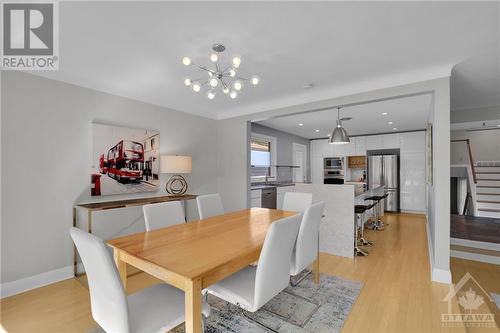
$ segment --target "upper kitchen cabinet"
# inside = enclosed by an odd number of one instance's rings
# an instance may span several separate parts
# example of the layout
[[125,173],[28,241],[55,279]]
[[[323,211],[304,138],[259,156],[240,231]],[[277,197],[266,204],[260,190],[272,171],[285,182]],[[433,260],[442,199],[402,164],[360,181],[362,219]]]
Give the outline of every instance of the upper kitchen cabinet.
[[355,143],[355,155],[366,155],[366,137],[362,136],[364,137],[357,137],[353,138]]
[[357,138],[355,137],[351,138],[350,139],[350,143],[343,145],[344,147],[344,152],[345,156],[351,156],[356,155],[356,144]]
[[400,148],[400,135],[396,133],[397,134],[388,134],[382,135],[383,147],[385,149],[395,149]]
[[317,140],[312,140],[311,143],[311,156],[332,157],[332,148],[327,139],[319,139]]
[[321,141],[323,140],[311,140],[310,143],[310,151],[311,157],[318,156],[322,156],[321,145]]
[[382,149],[384,148],[383,143],[383,136],[381,135],[372,135],[366,137],[366,149],[369,150],[373,150]]
[[416,132],[400,133],[400,141],[401,151],[410,152],[425,152],[425,131],[419,131],[421,132]]
[[326,156],[327,157],[341,157],[345,156],[345,144],[331,144],[327,143],[330,149],[330,155]]

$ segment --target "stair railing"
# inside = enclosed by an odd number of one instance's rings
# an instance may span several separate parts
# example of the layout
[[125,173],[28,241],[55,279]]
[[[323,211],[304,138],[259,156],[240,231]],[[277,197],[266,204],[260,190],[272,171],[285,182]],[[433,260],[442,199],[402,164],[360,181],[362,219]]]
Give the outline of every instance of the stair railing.
[[465,142],[466,143],[469,157],[470,166],[472,171],[473,181],[476,185],[477,183],[477,178],[472,155],[470,144],[470,140],[468,139],[462,139],[460,140],[451,140],[452,143],[463,142]]

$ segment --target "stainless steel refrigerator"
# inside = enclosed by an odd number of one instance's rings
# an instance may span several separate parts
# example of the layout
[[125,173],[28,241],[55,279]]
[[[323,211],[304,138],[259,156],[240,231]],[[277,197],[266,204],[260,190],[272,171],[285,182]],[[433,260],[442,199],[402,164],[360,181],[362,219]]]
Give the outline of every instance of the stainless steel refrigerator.
[[370,190],[379,186],[384,186],[385,191],[389,194],[385,201],[384,205],[385,211],[394,212],[400,212],[400,203],[399,168],[399,155],[370,155],[368,161],[368,187]]

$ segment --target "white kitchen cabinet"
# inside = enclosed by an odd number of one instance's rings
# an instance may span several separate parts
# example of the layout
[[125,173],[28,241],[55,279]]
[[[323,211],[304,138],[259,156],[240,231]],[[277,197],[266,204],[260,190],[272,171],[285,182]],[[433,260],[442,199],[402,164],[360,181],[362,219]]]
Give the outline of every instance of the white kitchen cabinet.
[[354,138],[350,138],[350,143],[344,145],[344,155],[347,156],[352,156],[356,155],[356,143],[357,139],[355,136]]
[[318,140],[321,141],[322,156],[325,157],[331,157],[336,155],[332,155],[333,153],[333,145],[329,144],[328,140],[326,139],[324,140]]
[[311,157],[318,156],[322,156],[322,149],[321,147],[322,143],[321,141],[323,140],[312,140],[311,139],[310,144]]
[[319,140],[312,140],[311,143],[311,156],[331,157],[332,155],[332,150],[331,146],[326,139],[321,139]]
[[321,156],[315,156],[311,157],[311,182],[314,184],[322,184],[323,182],[323,170],[324,172],[323,157]]
[[426,179],[425,174],[425,152],[413,152],[401,151],[400,160],[400,175],[401,185],[400,183],[401,199],[400,208],[404,211],[414,211],[423,212],[426,208],[425,202],[426,194],[425,196],[426,187],[425,183]]
[[359,156],[363,156],[366,155],[366,137],[364,136],[360,136],[362,137],[355,137],[355,155]]
[[262,192],[259,188],[259,190],[251,190],[251,207],[261,207],[261,203],[262,199],[261,198]]
[[383,146],[384,149],[396,149],[400,148],[400,140],[399,133],[394,133],[396,134],[386,134],[382,136]]
[[368,150],[372,150],[383,149],[383,135],[372,135],[366,137],[366,149]]
[[285,193],[288,192],[293,191],[294,187],[292,186],[287,186],[285,187],[277,187],[277,209],[282,209],[283,205],[284,197]]
[[330,155],[326,157],[341,157],[345,156],[345,144],[329,144],[330,148],[331,147],[330,151]]
[[402,152],[425,152],[425,131],[418,132],[414,132],[402,133],[400,135],[400,146]]

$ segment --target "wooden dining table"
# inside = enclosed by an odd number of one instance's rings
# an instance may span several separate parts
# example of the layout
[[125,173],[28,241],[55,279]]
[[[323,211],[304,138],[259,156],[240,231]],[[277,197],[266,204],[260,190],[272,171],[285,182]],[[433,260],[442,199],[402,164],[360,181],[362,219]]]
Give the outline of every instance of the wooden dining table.
[[[186,333],[201,332],[201,320],[202,290],[251,264],[258,260],[268,228],[275,221],[297,214],[296,212],[262,208],[251,208],[205,219],[172,226],[152,231],[133,234],[107,241],[107,244],[114,250],[114,259],[125,288],[126,286],[126,268],[128,264],[184,291],[185,295],[185,317]],[[317,259],[313,265],[314,281],[319,284],[319,264]]]

